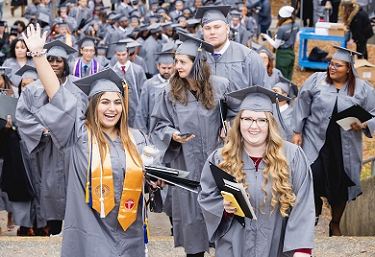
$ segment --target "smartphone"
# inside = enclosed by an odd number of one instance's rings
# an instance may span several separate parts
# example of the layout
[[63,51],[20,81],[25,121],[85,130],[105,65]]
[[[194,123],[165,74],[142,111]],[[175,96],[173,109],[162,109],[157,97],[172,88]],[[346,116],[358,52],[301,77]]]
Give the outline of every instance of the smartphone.
[[233,194],[225,191],[221,191],[221,193],[225,201],[230,201],[232,206],[237,208],[234,214],[241,217],[245,217],[245,215],[237,201]]
[[193,135],[193,133],[187,132],[182,132],[178,135],[181,137],[189,137],[189,136]]

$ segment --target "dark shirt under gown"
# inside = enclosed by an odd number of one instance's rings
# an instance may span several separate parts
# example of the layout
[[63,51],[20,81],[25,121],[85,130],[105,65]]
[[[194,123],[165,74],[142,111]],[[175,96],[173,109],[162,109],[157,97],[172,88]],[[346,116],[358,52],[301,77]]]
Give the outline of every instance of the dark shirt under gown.
[[330,205],[335,206],[339,205],[343,202],[348,201],[348,187],[355,185],[351,179],[347,175],[344,170],[340,127],[336,122],[334,115],[338,113],[337,108],[337,97],[335,106],[327,129],[325,142],[319,153],[319,156],[311,166],[313,174],[315,198],[319,198],[322,196],[327,198]]

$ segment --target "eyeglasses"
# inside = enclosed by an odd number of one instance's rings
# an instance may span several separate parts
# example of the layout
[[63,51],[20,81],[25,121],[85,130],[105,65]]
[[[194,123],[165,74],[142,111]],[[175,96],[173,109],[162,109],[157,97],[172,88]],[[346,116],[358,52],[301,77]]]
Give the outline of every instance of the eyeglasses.
[[327,64],[331,67],[338,69],[345,66],[347,65],[344,65],[337,63],[330,62]]
[[82,49],[83,52],[88,53],[95,53],[95,50],[93,49]]
[[242,117],[240,118],[244,125],[249,126],[249,127],[252,126],[255,121],[257,125],[259,127],[265,127],[267,125],[268,121],[268,119],[264,118],[259,118],[255,119],[250,117]]

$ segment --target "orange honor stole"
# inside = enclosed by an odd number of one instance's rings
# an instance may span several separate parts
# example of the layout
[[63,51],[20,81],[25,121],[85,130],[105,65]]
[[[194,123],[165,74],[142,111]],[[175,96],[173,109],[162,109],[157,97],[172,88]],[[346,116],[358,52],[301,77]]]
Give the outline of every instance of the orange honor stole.
[[[91,138],[92,142],[88,139],[89,149],[89,162],[91,157],[91,177],[91,185],[92,207],[94,209],[100,214],[101,218],[105,218],[115,205],[115,201],[113,183],[113,178],[110,153],[109,149],[107,149],[105,158],[102,165],[99,148],[94,135],[92,135],[90,130],[88,127],[89,135],[89,139]],[[140,167],[135,163],[131,155],[127,149],[124,149],[126,161],[126,169],[120,206],[118,216],[118,220],[124,230],[125,230],[136,220],[139,201],[143,186],[143,171],[141,162],[139,159]],[[90,185],[90,174],[88,173],[86,192]],[[135,141],[133,136],[129,130],[129,135],[132,141]],[[86,202],[88,202],[88,193],[86,196]]]

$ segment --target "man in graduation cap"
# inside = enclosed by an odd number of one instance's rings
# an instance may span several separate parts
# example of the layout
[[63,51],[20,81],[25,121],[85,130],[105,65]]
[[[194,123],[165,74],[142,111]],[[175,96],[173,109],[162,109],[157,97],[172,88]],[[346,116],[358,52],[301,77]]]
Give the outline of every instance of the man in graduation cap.
[[[44,125],[40,123],[33,110],[42,106],[49,102],[50,100],[39,79],[27,86],[21,95],[17,105],[16,117],[21,138],[25,142],[28,154],[30,154],[35,161],[36,173],[36,178],[33,182],[35,187],[40,189],[35,192],[40,204],[40,214],[48,223],[42,222],[36,226],[39,228],[44,227],[48,224],[51,235],[55,235],[60,234],[65,213],[66,187],[68,170],[67,165],[71,159],[68,152],[59,145],[56,139],[57,135],[51,135]],[[60,41],[57,40],[44,45],[45,50],[41,49],[39,51],[30,53],[33,57],[34,62],[46,53],[48,61],[60,82],[61,86],[66,87],[77,100],[82,110],[86,110],[87,106],[87,96],[77,87],[72,83],[77,79],[69,74],[68,56],[77,51]],[[35,28],[31,24],[30,28]]]
[[121,79],[125,79],[125,80],[129,87],[129,99],[128,122],[129,126],[133,128],[136,114],[136,109],[139,103],[139,98],[141,91],[141,89],[146,80],[146,76],[144,71],[141,66],[134,63],[129,60],[129,49],[128,44],[126,39],[124,39],[114,43],[115,47],[115,54],[118,61],[111,67]]
[[105,56],[109,59],[110,59],[114,56],[115,52],[115,47],[117,46],[111,43],[116,42],[117,42],[122,39],[123,39],[127,36],[123,34],[119,28],[119,23],[118,21],[121,16],[120,14],[111,13],[108,15],[108,19],[107,21],[110,25],[105,28],[106,33],[104,39],[103,39],[105,43],[108,47],[107,56]]
[[55,18],[54,23],[65,23],[68,25],[70,33],[71,32],[72,32],[76,29],[77,25],[77,22],[75,18],[68,16],[68,12],[67,7],[64,2],[64,5],[60,6],[58,9],[57,17]]
[[172,56],[172,52],[168,52],[157,53],[157,68],[159,73],[148,80],[143,84],[140,96],[140,100],[137,109],[137,113],[135,118],[134,127],[139,129],[149,136],[150,133],[149,129],[150,127],[150,117],[155,105],[157,98],[164,88],[164,87],[168,82],[174,71],[174,61]]
[[269,88],[271,87],[265,84],[265,78],[266,72],[262,61],[256,52],[236,42],[229,41],[228,36],[230,29],[228,22],[226,18],[230,9],[230,6],[207,6],[198,8],[195,18],[201,19],[203,37],[205,41],[213,45],[214,45],[214,54],[208,56],[208,61],[211,67],[213,73],[219,76],[224,76],[235,83],[241,88],[250,87],[254,85],[260,85]]
[[234,10],[230,12],[230,31],[232,32],[233,40],[234,41],[241,44],[246,46],[249,39],[250,39],[249,34],[245,27],[241,22],[241,15],[242,15],[239,11],[235,10]]
[[[293,112],[292,128],[294,132],[292,142],[301,146],[305,152],[311,165],[314,183],[316,218],[321,214],[323,203],[321,197],[326,197],[331,207],[332,219],[329,225],[330,236],[341,236],[340,225],[341,218],[347,203],[362,194],[360,179],[362,164],[362,140],[363,134],[368,137],[373,137],[375,126],[375,118],[362,122],[351,122],[349,130],[344,130],[337,122],[336,115],[349,108],[358,105],[368,112],[373,116],[375,115],[375,99],[374,90],[371,84],[359,78],[354,66],[354,55],[359,53],[338,46],[334,46],[337,50],[329,64],[326,72],[316,72],[307,79],[300,89]],[[359,112],[350,114],[354,118]]]
[[74,29],[77,31],[83,28],[85,22],[90,19],[92,18],[93,9],[90,9],[88,6],[88,1],[86,0],[79,0],[78,2],[78,6],[75,6],[69,11],[68,16],[73,17],[76,21],[77,27]]
[[83,78],[96,73],[102,70],[103,68],[99,62],[94,58],[96,54],[96,49],[95,45],[96,39],[92,37],[88,37],[86,36],[77,42],[79,49],[79,56],[71,67],[72,73],[75,77],[82,78]]

